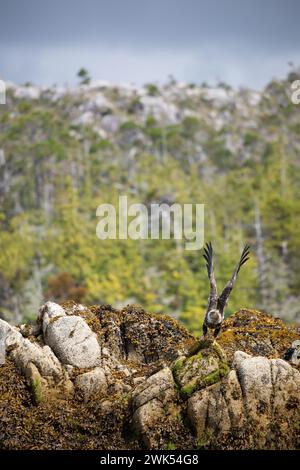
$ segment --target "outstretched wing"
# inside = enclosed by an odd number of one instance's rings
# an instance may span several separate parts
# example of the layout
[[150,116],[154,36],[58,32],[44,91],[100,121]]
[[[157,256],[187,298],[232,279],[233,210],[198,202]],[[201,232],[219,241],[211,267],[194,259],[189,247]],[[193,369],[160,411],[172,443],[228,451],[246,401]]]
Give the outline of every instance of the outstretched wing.
[[218,299],[218,308],[219,308],[221,312],[223,312],[226,305],[231,292],[234,286],[237,276],[242,265],[245,264],[248,259],[249,259],[250,247],[251,246],[247,245],[244,248],[238,264],[235,269],[233,274],[231,278],[226,285]]
[[206,265],[207,269],[208,277],[210,281],[210,292],[208,302],[208,311],[216,307],[218,295],[217,297],[217,286],[214,274],[213,265],[213,250],[211,242],[208,242],[204,248],[204,252],[203,256],[206,261]]

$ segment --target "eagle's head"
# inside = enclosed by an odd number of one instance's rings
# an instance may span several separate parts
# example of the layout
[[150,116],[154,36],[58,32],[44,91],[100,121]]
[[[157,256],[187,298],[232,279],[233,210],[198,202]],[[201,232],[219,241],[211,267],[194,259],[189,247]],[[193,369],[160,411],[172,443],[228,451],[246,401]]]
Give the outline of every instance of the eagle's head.
[[220,324],[222,321],[222,316],[219,310],[217,309],[211,309],[207,314],[207,321],[208,325],[212,327],[220,325]]

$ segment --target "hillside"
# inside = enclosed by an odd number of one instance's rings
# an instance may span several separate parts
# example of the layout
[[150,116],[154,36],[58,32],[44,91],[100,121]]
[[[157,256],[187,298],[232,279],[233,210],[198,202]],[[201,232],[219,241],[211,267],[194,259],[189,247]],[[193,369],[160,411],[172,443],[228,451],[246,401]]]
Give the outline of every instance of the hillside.
[[290,99],[290,83],[297,78],[297,73],[292,73],[285,81],[273,81],[261,92],[245,89],[235,90],[223,83],[216,86],[177,83],[174,79],[164,85],[146,84],[144,88],[95,80],[75,87],[59,86],[44,88],[29,84],[22,86],[8,83],[7,104],[0,106],[0,146],[4,156],[0,168],[0,316],[13,323],[33,317],[40,303],[49,298],[59,302],[70,299],[91,304],[111,304],[116,307],[137,302],[153,313],[165,312],[177,317],[194,333],[200,333],[201,319],[206,305],[207,285],[204,263],[200,251],[186,251],[180,242],[172,240],[98,240],[95,233],[97,223],[96,208],[101,203],[117,203],[119,195],[127,194],[130,202],[153,203],[205,203],[205,240],[212,240],[218,255],[216,270],[220,284],[225,283],[237,259],[240,247],[247,241],[252,245],[252,257],[242,273],[229,305],[228,313],[244,306],[264,309],[289,321],[300,321],[299,291],[300,287],[299,255],[300,251],[300,105],[293,105]]

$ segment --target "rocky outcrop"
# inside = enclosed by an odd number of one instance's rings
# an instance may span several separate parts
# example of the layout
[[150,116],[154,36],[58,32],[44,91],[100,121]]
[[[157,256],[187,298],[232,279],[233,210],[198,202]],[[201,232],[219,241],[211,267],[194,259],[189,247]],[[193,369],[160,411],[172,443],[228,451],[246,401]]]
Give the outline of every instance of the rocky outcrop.
[[62,367],[60,362],[53,352],[50,347],[44,344],[40,344],[25,337],[21,333],[18,328],[11,326],[0,318],[0,339],[2,343],[2,347],[20,370],[22,373],[27,374],[27,370],[33,367],[44,377],[48,380],[49,383],[57,383],[62,379],[63,375]]
[[[287,434],[288,423],[294,422],[296,428],[299,417],[300,395],[300,373],[283,360],[279,359],[269,359],[265,357],[254,357],[243,355],[238,351],[235,355],[234,368],[223,381],[195,393],[188,401],[188,416],[198,437],[204,441],[217,443],[223,441],[230,434],[235,440],[234,448],[239,443],[243,448],[246,437],[251,448],[278,448],[279,443],[274,442],[274,436],[280,434],[282,440],[280,447],[284,449],[288,444],[289,438]],[[292,419],[291,411],[296,414]]]
[[218,341],[221,347],[226,351],[227,359],[232,360],[234,355],[237,350],[241,350],[254,356],[278,357],[282,357],[293,342],[299,338],[299,330],[289,327],[280,319],[256,310],[242,309],[228,318],[225,323]]
[[133,414],[132,419],[133,427],[141,436],[147,448],[156,448],[163,444],[161,441],[161,431],[164,423],[171,421],[179,415],[180,409],[177,403],[177,391],[170,368],[166,367],[150,377],[143,383],[137,386],[132,396],[132,410]]
[[300,374],[297,360],[299,336],[297,329],[289,328],[280,321],[258,311],[242,310],[225,321],[223,330],[217,342],[212,338],[197,340],[171,317],[150,315],[138,306],[130,306],[120,311],[109,306],[87,307],[73,303],[59,305],[49,301],[41,307],[36,323],[14,327],[0,319],[0,342],[3,362],[0,368],[0,448],[132,448],[171,449],[175,448],[262,449],[280,449],[297,448],[299,443],[300,393]]

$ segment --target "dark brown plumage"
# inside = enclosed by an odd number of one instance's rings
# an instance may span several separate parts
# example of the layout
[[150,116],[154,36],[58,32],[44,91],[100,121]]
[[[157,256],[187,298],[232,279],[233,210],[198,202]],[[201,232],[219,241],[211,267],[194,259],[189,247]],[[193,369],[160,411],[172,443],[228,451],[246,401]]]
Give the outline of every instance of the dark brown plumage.
[[214,254],[211,242],[210,242],[205,245],[203,257],[206,261],[207,272],[210,283],[210,291],[207,310],[203,325],[203,332],[205,336],[207,334],[208,328],[213,328],[215,337],[219,334],[224,317],[224,311],[240,270],[241,266],[246,263],[249,258],[250,246],[246,245],[244,248],[239,261],[235,269],[231,278],[228,282],[220,295],[217,294],[217,285],[214,274],[213,263],[213,254]]

